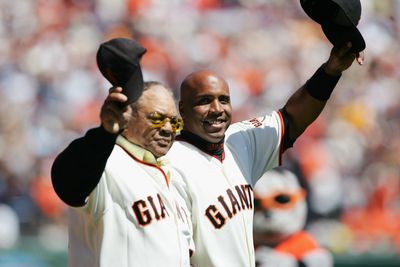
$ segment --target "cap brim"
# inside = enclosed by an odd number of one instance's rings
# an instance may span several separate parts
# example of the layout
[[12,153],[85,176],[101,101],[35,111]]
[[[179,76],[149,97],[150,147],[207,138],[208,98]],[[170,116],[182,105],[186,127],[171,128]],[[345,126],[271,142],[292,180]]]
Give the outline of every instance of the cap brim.
[[336,47],[340,47],[344,45],[350,41],[352,44],[351,52],[357,53],[364,50],[366,46],[365,41],[359,30],[355,27],[342,26],[335,24],[323,24],[321,26],[324,33],[330,42]]
[[128,99],[127,103],[129,104],[135,102],[141,95],[143,91],[143,77],[142,72],[140,67],[137,67],[129,79],[123,87],[123,89],[122,93],[126,95]]

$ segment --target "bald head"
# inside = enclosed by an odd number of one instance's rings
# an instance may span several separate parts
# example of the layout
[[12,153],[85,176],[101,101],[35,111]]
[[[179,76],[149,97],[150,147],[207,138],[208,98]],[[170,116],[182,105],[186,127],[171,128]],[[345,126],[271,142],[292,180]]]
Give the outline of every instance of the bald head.
[[231,121],[231,109],[229,91],[228,85],[224,79],[214,72],[209,70],[199,70],[187,76],[181,84],[180,93],[179,110],[184,121],[184,129],[197,135],[207,141],[212,143],[216,143],[222,140],[227,129]]
[[193,93],[198,89],[201,88],[221,86],[228,88],[226,81],[220,76],[216,73],[210,70],[207,70],[203,70],[195,71],[187,76],[182,83],[180,89],[180,96],[181,100],[183,100],[192,97]]

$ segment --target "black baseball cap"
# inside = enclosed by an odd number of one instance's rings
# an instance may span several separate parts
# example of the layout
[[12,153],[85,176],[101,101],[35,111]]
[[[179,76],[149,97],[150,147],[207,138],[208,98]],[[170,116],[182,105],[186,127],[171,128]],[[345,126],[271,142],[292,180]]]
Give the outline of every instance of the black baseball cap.
[[300,0],[301,5],[306,14],[312,19],[320,24],[324,33],[330,42],[335,46],[339,47],[350,41],[352,45],[351,51],[355,52],[359,52],[365,49],[366,45],[364,39],[357,26],[361,17],[361,5],[360,0]]
[[98,67],[103,76],[114,86],[119,86],[123,88],[123,92],[128,98],[128,103],[131,103],[137,100],[140,96],[143,90],[143,77],[140,62],[141,58],[146,51],[138,42],[132,39],[124,38],[114,38],[101,44],[97,52],[96,58]]

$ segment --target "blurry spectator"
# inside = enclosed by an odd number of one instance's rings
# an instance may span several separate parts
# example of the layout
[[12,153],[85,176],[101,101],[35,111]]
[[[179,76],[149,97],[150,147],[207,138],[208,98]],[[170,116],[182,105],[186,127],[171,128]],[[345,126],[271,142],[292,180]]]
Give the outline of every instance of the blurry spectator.
[[0,204],[0,219],[1,217],[0,224],[0,249],[9,249],[15,246],[18,240],[20,232],[19,229],[19,223],[17,215],[14,210],[9,207],[9,206],[2,204]]

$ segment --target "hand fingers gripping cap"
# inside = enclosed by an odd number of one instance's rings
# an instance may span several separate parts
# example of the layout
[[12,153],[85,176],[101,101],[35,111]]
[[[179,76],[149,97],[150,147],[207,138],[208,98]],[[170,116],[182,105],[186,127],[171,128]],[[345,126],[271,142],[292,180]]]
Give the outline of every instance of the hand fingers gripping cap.
[[147,50],[134,40],[125,38],[115,38],[101,44],[97,52],[96,58],[98,67],[104,77],[114,86],[120,86],[124,89],[122,91],[128,98],[128,103],[131,103],[137,100],[143,91],[143,77],[140,64],[140,59]]
[[301,5],[306,14],[315,21],[320,24],[324,33],[328,39],[333,45],[338,47],[342,46],[349,41],[352,43],[352,52],[359,52],[365,49],[366,45],[363,37],[357,27],[359,21],[361,17],[361,5],[360,0],[300,0]]

